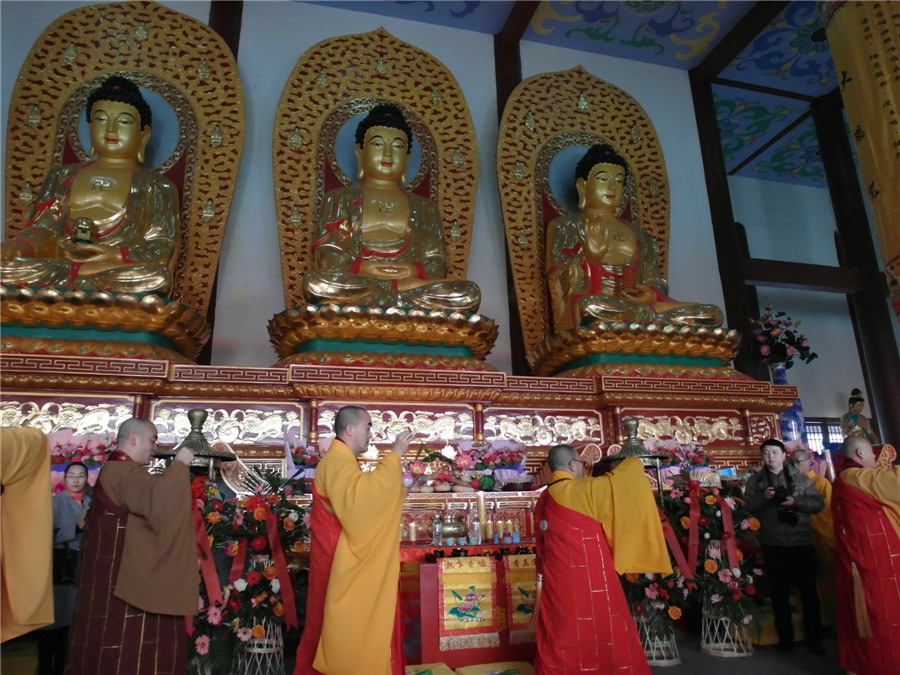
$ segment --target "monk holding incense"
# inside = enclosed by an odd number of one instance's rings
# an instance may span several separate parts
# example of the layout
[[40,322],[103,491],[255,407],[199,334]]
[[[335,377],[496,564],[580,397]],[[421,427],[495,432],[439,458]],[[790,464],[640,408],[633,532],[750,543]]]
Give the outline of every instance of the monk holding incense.
[[314,484],[310,529],[312,537],[306,624],[298,650],[294,675],[357,675],[402,674],[404,670],[399,608],[399,551],[398,532],[406,491],[403,484],[401,458],[413,437],[409,431],[398,434],[391,449],[372,472],[362,472],[357,458],[368,449],[372,421],[365,409],[348,405],[339,410],[335,419],[335,439],[318,465]]

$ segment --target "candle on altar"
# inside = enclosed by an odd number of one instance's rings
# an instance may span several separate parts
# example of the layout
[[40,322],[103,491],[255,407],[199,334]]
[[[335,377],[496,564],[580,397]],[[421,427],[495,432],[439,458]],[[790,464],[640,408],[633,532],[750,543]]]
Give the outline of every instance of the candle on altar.
[[417,525],[415,521],[411,520],[409,524],[409,538],[411,542],[415,542],[417,539]]
[[492,541],[494,534],[494,520],[493,509],[490,514],[487,518],[485,522],[485,535],[484,539],[489,543]]
[[486,540],[489,536],[492,537],[493,533],[492,531],[488,536],[487,530],[487,522],[485,504],[484,492],[480,491],[476,492],[477,508],[477,512],[481,530],[482,540]]
[[505,523],[502,518],[497,518],[495,525],[495,531],[498,537],[502,539],[504,532],[504,527]]
[[529,512],[529,528],[528,536],[535,538],[536,536],[534,520],[534,511],[536,504],[536,500],[531,500]]

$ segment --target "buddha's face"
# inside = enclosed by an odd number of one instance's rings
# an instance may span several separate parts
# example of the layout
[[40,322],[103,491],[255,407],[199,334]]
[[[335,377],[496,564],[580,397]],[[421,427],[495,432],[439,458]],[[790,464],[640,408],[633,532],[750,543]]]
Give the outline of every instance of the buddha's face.
[[356,155],[362,177],[385,181],[400,182],[405,173],[408,161],[408,138],[403,131],[389,127],[375,126],[368,129],[365,136],[364,146],[356,149]]
[[580,177],[576,182],[579,198],[579,208],[587,210],[609,212],[615,212],[621,203],[625,187],[625,168],[615,164],[599,163],[592,167],[586,179]]
[[150,126],[140,129],[140,117],[136,108],[127,103],[101,100],[93,104],[89,126],[91,143],[94,150],[100,157],[115,159],[143,159],[143,152],[150,137]]

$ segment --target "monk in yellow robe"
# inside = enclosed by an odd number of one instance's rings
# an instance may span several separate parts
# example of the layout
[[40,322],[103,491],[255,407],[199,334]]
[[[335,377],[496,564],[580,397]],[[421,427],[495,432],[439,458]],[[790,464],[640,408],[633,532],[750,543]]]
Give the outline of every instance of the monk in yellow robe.
[[294,674],[353,675],[403,674],[404,670],[399,625],[399,527],[406,491],[403,485],[401,458],[413,437],[411,432],[400,432],[389,452],[372,472],[362,472],[357,459],[368,448],[372,418],[362,407],[346,406],[338,411],[335,420],[335,438],[316,470],[310,528],[312,538],[307,620],[298,650]]
[[791,458],[800,472],[806,474],[812,481],[825,503],[823,510],[815,514],[810,514],[810,525],[813,532],[813,539],[819,564],[817,568],[817,588],[821,604],[823,625],[836,626],[835,576],[835,543],[834,526],[831,508],[832,485],[828,479],[819,475],[812,469],[809,453],[801,448],[791,454]]
[[542,595],[538,614],[536,675],[564,675],[570,673],[651,674],[617,574],[634,573],[670,574],[672,570],[657,508],[641,462],[635,457],[624,459],[613,471],[602,477],[582,477],[584,466],[571,446],[561,445],[550,449],[548,463],[552,471],[551,480],[536,507],[538,571],[542,576]]
[[50,482],[50,455],[46,436],[40,430],[28,428],[7,428],[0,430],[0,480],[2,484],[2,511],[2,547],[0,551],[0,576],[2,580],[0,587],[0,641],[4,642],[54,622],[54,609],[52,587],[52,508]]

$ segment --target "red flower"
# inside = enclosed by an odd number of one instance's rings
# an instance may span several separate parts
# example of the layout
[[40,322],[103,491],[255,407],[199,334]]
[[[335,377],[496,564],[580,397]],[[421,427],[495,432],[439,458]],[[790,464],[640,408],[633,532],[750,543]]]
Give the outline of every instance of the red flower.
[[740,600],[743,594],[740,590],[737,590],[732,593],[732,598],[735,600]]
[[755,595],[756,591],[755,586],[751,584],[749,584],[745,587],[744,591],[747,595],[751,596]]
[[217,500],[213,500],[211,503],[211,507],[214,511],[219,512],[223,511],[224,509],[224,503],[221,501]]
[[258,552],[262,551],[266,549],[268,545],[266,538],[262,536],[257,536],[251,541],[250,545],[252,549]]
[[242,602],[237,595],[234,594],[229,597],[228,604],[229,608],[235,613],[239,612],[242,606]]
[[701,526],[705,526],[709,524],[709,518],[700,516],[698,520],[698,524]]
[[261,576],[259,572],[255,570],[251,570],[247,575],[246,581],[249,586],[253,586],[259,583]]

